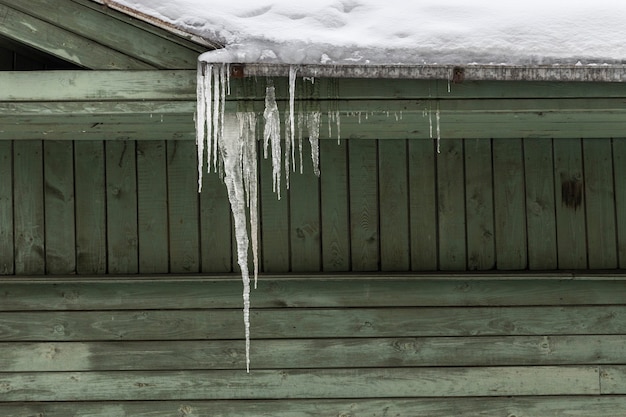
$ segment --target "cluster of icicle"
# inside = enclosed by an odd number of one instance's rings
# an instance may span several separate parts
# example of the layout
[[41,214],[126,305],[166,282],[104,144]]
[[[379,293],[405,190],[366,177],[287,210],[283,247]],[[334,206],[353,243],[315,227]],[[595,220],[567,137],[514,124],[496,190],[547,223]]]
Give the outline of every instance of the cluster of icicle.
[[[243,284],[243,305],[246,346],[246,368],[249,373],[250,361],[250,276],[248,265],[249,244],[252,240],[252,247],[255,289],[258,275],[258,204],[259,200],[257,170],[257,118],[254,112],[225,113],[225,98],[229,93],[229,65],[199,62],[197,84],[196,141],[198,157],[198,192],[202,190],[202,177],[205,169],[209,174],[212,170],[221,175],[226,186],[234,222],[237,248],[237,260],[240,267]],[[296,171],[295,144],[296,119],[300,128],[299,138],[300,168],[302,172],[302,126],[307,127],[311,149],[311,157],[315,174],[319,176],[319,133],[321,114],[317,112],[309,112],[296,116],[294,109],[297,67],[291,67],[289,74],[289,112],[285,122],[285,147],[284,154],[285,182],[288,189],[290,168]],[[273,84],[271,79],[267,82],[264,113],[263,146],[265,159],[271,153],[274,191],[280,200],[280,182],[282,170],[281,121]],[[246,210],[250,213],[251,240],[248,236]]]

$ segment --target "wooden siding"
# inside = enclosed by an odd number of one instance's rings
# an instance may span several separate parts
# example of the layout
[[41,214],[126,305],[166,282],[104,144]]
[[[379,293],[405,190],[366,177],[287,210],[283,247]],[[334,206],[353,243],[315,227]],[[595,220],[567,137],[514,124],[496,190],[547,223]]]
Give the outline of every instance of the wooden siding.
[[[626,156],[625,139],[477,139],[442,139],[439,154],[434,142],[404,140],[324,142],[321,149],[322,178],[316,178],[307,162],[303,174],[291,173],[291,189],[279,201],[271,189],[269,161],[261,159],[261,220],[260,239],[262,272],[413,271],[614,269],[626,266],[626,205],[623,190],[623,160]],[[0,195],[3,240],[0,256],[1,274],[105,274],[235,272],[231,217],[225,189],[216,174],[205,175],[202,195],[197,193],[195,145],[189,141],[20,141],[0,141],[1,170]]]
[[136,279],[25,278],[0,281],[0,414],[9,417],[109,416],[325,416],[329,415],[374,416],[496,416],[620,416],[626,406],[626,335],[624,295],[626,284],[623,276],[577,276],[562,273],[553,275],[443,276],[301,276],[263,277],[252,297],[252,371],[246,374],[241,307],[241,284],[238,278],[176,276]]

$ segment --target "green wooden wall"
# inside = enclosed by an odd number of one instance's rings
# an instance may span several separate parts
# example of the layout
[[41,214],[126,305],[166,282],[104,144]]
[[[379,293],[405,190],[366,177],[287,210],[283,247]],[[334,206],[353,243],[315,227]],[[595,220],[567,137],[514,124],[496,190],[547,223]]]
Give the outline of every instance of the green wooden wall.
[[626,409],[626,313],[624,276],[560,274],[551,275],[447,276],[378,275],[374,276],[264,276],[253,293],[251,373],[246,374],[241,305],[241,284],[238,278],[174,276],[136,279],[14,278],[0,281],[0,414],[5,417],[248,416],[294,417],[298,416],[409,417],[488,416],[501,417],[620,416]]
[[[428,140],[367,140],[321,141],[321,178],[315,177],[309,164],[304,163],[304,174],[291,174],[291,189],[279,201],[272,191],[270,161],[260,158],[261,272],[424,271],[617,269],[626,265],[626,139],[441,139],[441,153],[436,152],[436,144]],[[224,185],[216,174],[205,175],[203,192],[198,195],[195,146],[191,141],[73,141],[23,140],[0,142],[0,236],[0,272],[5,275],[68,274],[236,273],[231,216]]]

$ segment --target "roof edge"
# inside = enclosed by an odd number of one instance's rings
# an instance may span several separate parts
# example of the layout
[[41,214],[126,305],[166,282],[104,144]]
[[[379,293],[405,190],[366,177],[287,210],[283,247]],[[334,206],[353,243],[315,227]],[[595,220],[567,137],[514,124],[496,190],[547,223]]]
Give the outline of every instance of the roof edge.
[[255,77],[262,76],[277,77],[288,76],[291,68],[296,68],[299,77],[344,78],[366,78],[448,80],[455,83],[461,83],[465,81],[539,81],[562,82],[626,82],[626,65],[538,65],[534,66],[512,65],[481,65],[477,64],[459,65],[335,65],[301,64],[302,65],[253,63],[237,64],[231,63],[231,76],[238,77]]

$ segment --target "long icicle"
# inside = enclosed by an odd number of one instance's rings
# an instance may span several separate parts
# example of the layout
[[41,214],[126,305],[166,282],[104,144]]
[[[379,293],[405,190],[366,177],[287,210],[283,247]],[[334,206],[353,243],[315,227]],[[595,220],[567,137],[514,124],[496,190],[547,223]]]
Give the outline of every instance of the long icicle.
[[198,192],[202,192],[202,181],[204,157],[205,136],[206,126],[206,103],[204,99],[205,81],[206,78],[204,64],[200,61],[198,61],[197,76],[197,87],[196,91],[197,97],[197,104],[195,117],[196,127],[197,164],[198,174]]

